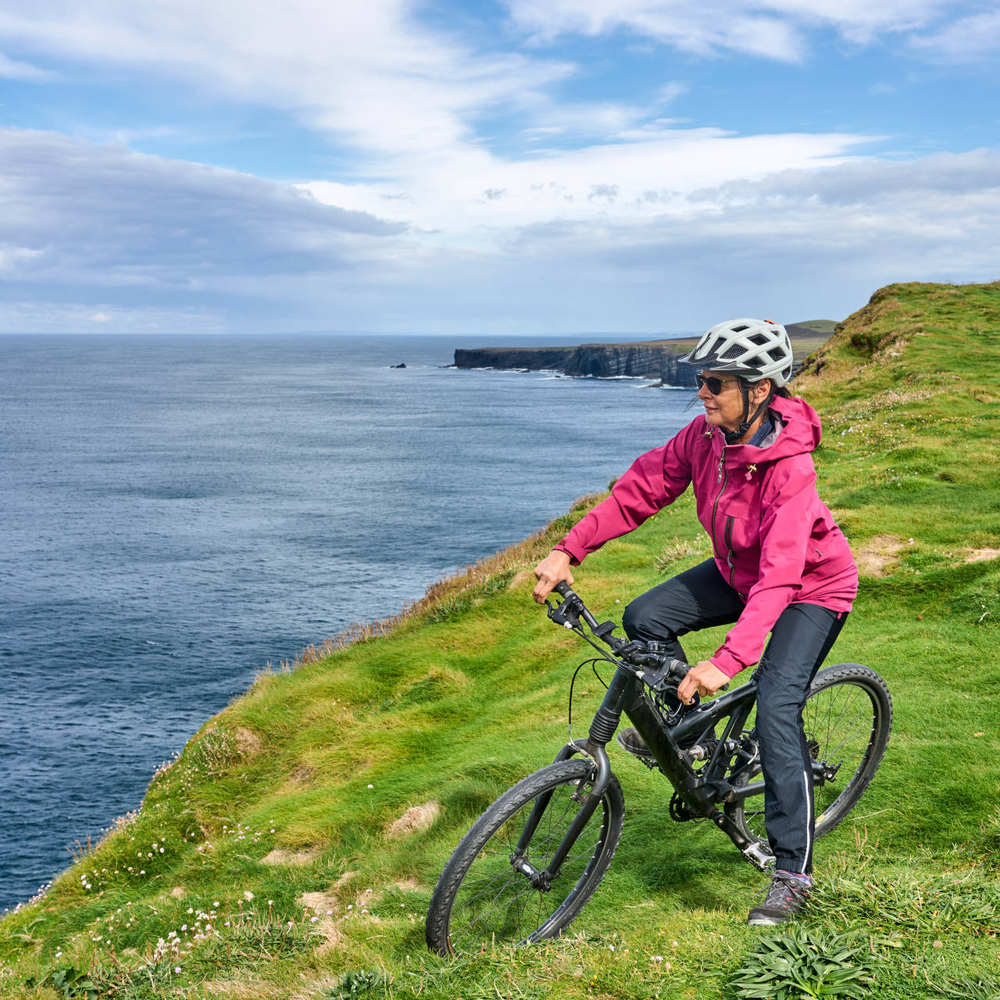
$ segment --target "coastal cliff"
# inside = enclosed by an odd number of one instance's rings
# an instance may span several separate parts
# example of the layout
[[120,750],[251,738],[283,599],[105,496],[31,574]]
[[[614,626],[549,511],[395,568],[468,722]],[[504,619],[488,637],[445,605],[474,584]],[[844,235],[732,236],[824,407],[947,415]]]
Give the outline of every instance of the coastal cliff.
[[[175,760],[157,769],[140,811],[121,818],[98,844],[79,845],[72,865],[35,899],[0,919],[0,995],[4,1000],[218,998],[225,1000],[379,997],[561,996],[730,998],[751,975],[797,990],[792,971],[763,965],[761,942],[841,954],[858,970],[859,994],[881,997],[994,996],[1000,987],[999,813],[997,809],[995,657],[1000,617],[1000,552],[996,543],[1000,488],[993,448],[1000,416],[1000,288],[987,285],[894,284],[877,292],[801,370],[794,389],[822,414],[825,438],[814,456],[823,496],[849,537],[862,573],[858,602],[830,660],[865,662],[886,678],[896,700],[889,754],[855,812],[817,844],[824,891],[812,920],[769,940],[744,923],[767,881],[749,869],[713,824],[677,826],[665,820],[671,787],[619,752],[614,760],[631,809],[627,836],[606,881],[561,941],[446,959],[425,952],[424,914],[442,867],[469,826],[511,784],[550,760],[566,738],[566,690],[580,659],[591,654],[532,601],[533,567],[601,496],[585,498],[537,534],[432,587],[425,598],[392,620],[360,625],[304,653],[295,667],[261,673],[250,690],[205,724]],[[709,557],[711,543],[700,527],[690,490],[665,511],[593,553],[578,572],[577,586],[593,610],[618,617],[626,600]],[[574,694],[574,733],[605,694],[585,673]],[[719,637],[705,632],[689,640],[694,658],[710,652]]]
[[693,338],[680,341],[661,341],[614,344],[591,344],[561,348],[532,348],[508,347],[469,349],[455,349],[455,368],[488,368],[535,371],[542,370],[557,371],[570,376],[588,376],[606,378],[626,376],[655,378],[669,385],[694,385],[693,371],[677,364],[677,360],[690,350],[696,342]]
[[[654,378],[662,385],[693,387],[695,383],[694,370],[677,362],[696,345],[698,337],[625,343],[588,344],[563,347],[502,347],[455,350],[454,367],[463,369],[484,368],[530,371],[558,371],[568,376],[605,378],[624,377]],[[811,321],[807,323],[787,325],[798,365],[824,342],[836,325],[831,321]]]

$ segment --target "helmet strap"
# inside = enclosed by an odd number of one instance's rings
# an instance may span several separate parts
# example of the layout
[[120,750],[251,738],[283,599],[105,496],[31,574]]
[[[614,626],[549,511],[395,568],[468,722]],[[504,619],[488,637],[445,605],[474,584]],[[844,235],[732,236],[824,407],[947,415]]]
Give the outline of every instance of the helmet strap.
[[750,389],[752,384],[741,378],[740,384],[744,405],[743,419],[736,429],[729,431],[722,431],[726,444],[731,445],[738,443],[746,434],[758,417],[766,410],[774,395],[772,382],[772,390],[756,409],[752,416],[750,416]]

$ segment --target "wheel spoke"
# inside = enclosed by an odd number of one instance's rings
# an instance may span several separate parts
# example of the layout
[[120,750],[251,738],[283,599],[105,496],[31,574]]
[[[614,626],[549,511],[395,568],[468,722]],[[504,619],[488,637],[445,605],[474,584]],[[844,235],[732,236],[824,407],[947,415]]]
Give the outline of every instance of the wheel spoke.
[[[446,905],[447,934],[445,950],[468,952],[495,942],[519,943],[558,933],[595,889],[615,849],[620,832],[622,812],[620,787],[614,778],[581,833],[571,845],[557,877],[551,880],[548,890],[532,884],[532,878],[511,864],[528,822],[541,797],[546,800],[531,837],[519,856],[538,873],[546,872],[556,849],[561,845],[582,805],[574,796],[585,800],[591,788],[592,763],[577,759],[550,766],[505,794],[513,798],[509,812],[499,814],[495,827],[469,846],[467,856],[459,861],[465,841],[460,845],[439,881],[428,916],[428,941],[439,948],[436,912]],[[438,900],[452,864],[462,864],[462,871],[447,901]],[[550,770],[554,776],[547,784],[540,779]],[[526,783],[530,785],[522,795],[514,796]]]

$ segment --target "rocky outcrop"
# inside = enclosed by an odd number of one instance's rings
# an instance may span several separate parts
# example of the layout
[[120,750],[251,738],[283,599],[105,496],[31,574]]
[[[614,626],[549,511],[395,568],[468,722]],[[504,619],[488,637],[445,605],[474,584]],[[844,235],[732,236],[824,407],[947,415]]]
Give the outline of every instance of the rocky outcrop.
[[534,371],[543,370],[558,371],[570,376],[613,377],[641,377],[655,379],[671,385],[695,385],[693,370],[677,365],[677,360],[692,348],[694,341],[680,340],[614,344],[593,344],[562,348],[502,348],[456,349],[454,366],[460,368],[492,368]]
[[[685,338],[628,343],[590,344],[573,347],[505,347],[456,350],[454,364],[456,368],[490,368],[529,371],[547,370],[560,372],[570,376],[586,376],[603,378],[632,377],[655,379],[662,385],[692,387],[696,384],[694,370],[678,363],[679,358],[691,351],[699,338]],[[835,324],[831,321],[822,320],[801,324],[786,324],[791,339],[797,368],[808,354],[815,350],[826,340]]]
[[576,348],[570,347],[536,348],[503,347],[499,348],[455,349],[454,368],[489,368],[534,371],[547,370],[563,372]]

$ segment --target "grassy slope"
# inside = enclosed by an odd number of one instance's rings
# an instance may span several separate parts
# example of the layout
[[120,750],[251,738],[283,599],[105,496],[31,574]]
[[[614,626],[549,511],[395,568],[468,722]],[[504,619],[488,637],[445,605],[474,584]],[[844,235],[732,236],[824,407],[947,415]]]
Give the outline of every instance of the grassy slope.
[[[440,866],[473,818],[509,783],[550,760],[564,738],[568,676],[584,651],[576,638],[552,627],[531,603],[528,568],[587,506],[583,503],[544,532],[437,589],[389,634],[326,655],[310,654],[293,672],[261,676],[250,691],[201,729],[175,763],[155,775],[142,808],[57,880],[47,895],[0,923],[0,996],[57,996],[24,980],[69,967],[88,972],[101,997],[334,997],[343,995],[461,997],[729,997],[735,972],[763,939],[795,944],[783,930],[763,935],[742,923],[763,883],[716,830],[669,820],[665,783],[619,752],[612,755],[626,794],[626,828],[615,864],[600,891],[563,941],[451,963],[426,954],[422,916]],[[846,932],[850,962],[872,977],[866,996],[990,996],[1000,974],[996,935],[1000,922],[996,647],[1000,609],[1000,497],[997,439],[1000,428],[1000,285],[956,286],[891,285],[843,324],[795,383],[824,417],[825,440],[817,455],[821,490],[868,568],[854,614],[834,653],[834,660],[867,662],[887,678],[895,696],[895,730],[883,768],[853,816],[816,848],[822,890],[803,932],[821,945]],[[632,595],[708,555],[687,496],[628,537],[608,545],[578,572],[578,586],[593,608],[614,614]],[[426,804],[431,826],[398,835],[386,831],[407,809]],[[599,686],[589,679],[575,707],[581,721],[598,701]],[[704,633],[688,642],[690,656],[712,651],[719,635]]]

